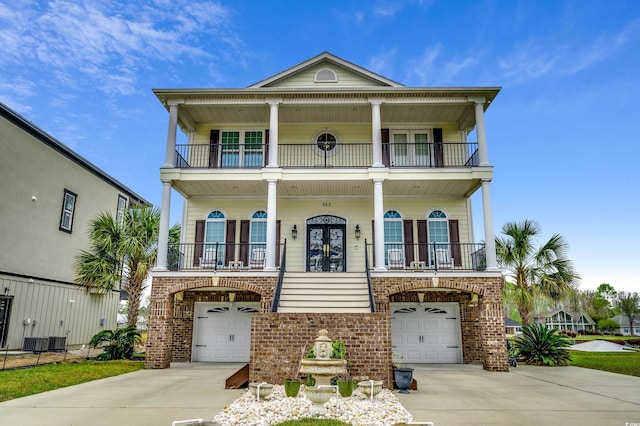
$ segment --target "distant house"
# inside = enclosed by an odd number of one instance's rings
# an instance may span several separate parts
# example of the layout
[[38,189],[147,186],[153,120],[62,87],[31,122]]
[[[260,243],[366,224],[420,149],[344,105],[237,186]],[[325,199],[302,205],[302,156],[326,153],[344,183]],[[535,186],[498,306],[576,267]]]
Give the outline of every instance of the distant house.
[[514,335],[519,333],[521,332],[522,324],[516,321],[511,319],[512,318],[505,317],[505,333],[510,335]]
[[560,330],[572,331],[577,332],[581,330],[596,330],[596,323],[585,312],[568,312],[560,309],[537,315],[534,320],[535,323],[545,325],[549,328],[556,328]]
[[3,173],[0,188],[0,235],[2,239],[0,254],[0,347],[14,349],[22,348],[27,337],[66,337],[55,341],[73,345],[85,344],[98,330],[116,327],[116,316],[120,294],[118,289],[107,295],[87,294],[83,288],[75,284],[74,262],[81,249],[88,249],[88,222],[100,212],[122,213],[131,204],[148,203],[137,194],[5,105],[0,103],[0,169]]
[[[621,315],[618,315],[613,318],[620,326],[619,333],[626,336],[631,335],[631,328],[629,323],[629,319],[625,316]],[[640,336],[640,317],[635,317],[633,320],[633,335]]]

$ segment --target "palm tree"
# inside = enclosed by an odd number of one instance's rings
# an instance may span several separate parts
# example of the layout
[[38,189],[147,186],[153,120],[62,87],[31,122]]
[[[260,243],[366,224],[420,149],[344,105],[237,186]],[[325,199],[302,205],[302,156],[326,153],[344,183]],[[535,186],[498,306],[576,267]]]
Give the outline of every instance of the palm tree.
[[615,301],[616,308],[620,311],[621,314],[627,318],[629,322],[630,330],[632,337],[634,334],[634,319],[640,316],[640,295],[634,291],[634,293],[621,291],[619,292],[616,300]]
[[535,239],[541,231],[539,226],[535,221],[526,220],[520,223],[511,222],[505,224],[501,230],[505,237],[496,237],[496,252],[499,265],[512,282],[512,286],[506,286],[505,297],[513,301],[517,306],[523,326],[530,324],[532,309],[536,298],[540,296],[556,300],[560,299],[574,284],[580,277],[575,271],[572,263],[566,256],[568,244],[561,235],[555,234],[544,244],[536,250]]
[[[128,294],[128,325],[136,325],[143,290],[145,289],[145,281],[156,261],[160,214],[158,209],[147,206],[134,206],[125,212],[120,222],[109,212],[101,213],[89,223],[90,250],[81,252],[76,258],[76,282],[89,290],[93,288],[102,293],[106,293],[119,288],[120,284]],[[179,233],[179,225],[174,225],[169,233],[175,238]]]

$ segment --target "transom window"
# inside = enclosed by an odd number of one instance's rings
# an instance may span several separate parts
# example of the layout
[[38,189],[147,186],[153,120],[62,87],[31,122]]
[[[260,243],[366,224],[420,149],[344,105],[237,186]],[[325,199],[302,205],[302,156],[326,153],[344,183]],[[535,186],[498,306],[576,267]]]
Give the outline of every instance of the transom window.
[[65,188],[64,192],[60,224],[59,229],[66,232],[71,233],[72,231],[73,222],[76,199],[78,195],[66,189]]

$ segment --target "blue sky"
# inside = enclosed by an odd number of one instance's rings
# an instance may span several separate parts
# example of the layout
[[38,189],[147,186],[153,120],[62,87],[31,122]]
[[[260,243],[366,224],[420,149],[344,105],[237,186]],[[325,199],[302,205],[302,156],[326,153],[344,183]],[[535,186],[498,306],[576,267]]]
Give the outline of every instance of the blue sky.
[[[640,4],[639,0],[576,1],[427,1],[240,1],[140,0],[136,1],[1,0],[0,9],[0,100],[156,205],[160,204],[159,168],[164,162],[168,115],[150,89],[159,88],[245,87],[325,51],[329,52],[408,86],[502,86],[502,90],[486,114],[490,161],[496,168],[491,188],[496,234],[505,222],[536,219],[543,228],[543,239],[560,232],[571,244],[569,253],[582,277],[581,288],[593,288],[606,281],[619,290],[640,291],[640,232],[637,221],[639,215],[640,147],[637,134],[640,115]],[[172,201],[172,223],[180,220],[181,201],[175,194]],[[476,225],[477,239],[483,239],[480,215]],[[481,211],[480,198],[474,197],[476,215]]]

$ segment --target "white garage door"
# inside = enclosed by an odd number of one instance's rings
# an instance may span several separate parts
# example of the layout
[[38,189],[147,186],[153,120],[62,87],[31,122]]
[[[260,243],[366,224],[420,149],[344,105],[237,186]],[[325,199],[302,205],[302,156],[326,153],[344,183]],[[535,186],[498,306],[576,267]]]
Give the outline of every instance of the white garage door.
[[251,313],[258,312],[259,308],[259,303],[240,303],[231,305],[227,303],[203,303],[195,303],[195,313],[193,337],[192,361],[197,362],[249,362],[251,331],[250,327]]
[[401,363],[462,363],[462,352],[459,307],[458,303],[425,303],[421,305],[414,303],[391,303],[391,328],[393,352],[403,357]]

